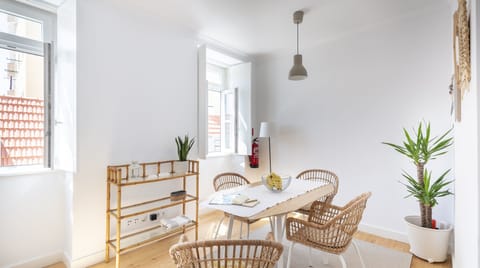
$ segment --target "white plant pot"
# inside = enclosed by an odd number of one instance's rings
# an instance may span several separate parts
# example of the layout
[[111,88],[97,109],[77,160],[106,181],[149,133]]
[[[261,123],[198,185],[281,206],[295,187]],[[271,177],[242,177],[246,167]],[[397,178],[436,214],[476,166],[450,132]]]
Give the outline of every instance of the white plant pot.
[[174,164],[174,173],[177,174],[183,174],[187,173],[188,169],[188,167],[189,161],[175,161]]
[[434,229],[421,227],[421,221],[420,216],[406,216],[404,219],[407,225],[408,237],[410,245],[410,252],[418,257],[428,261],[429,263],[446,261],[447,257],[449,243],[452,226],[444,222],[437,222],[437,229]]

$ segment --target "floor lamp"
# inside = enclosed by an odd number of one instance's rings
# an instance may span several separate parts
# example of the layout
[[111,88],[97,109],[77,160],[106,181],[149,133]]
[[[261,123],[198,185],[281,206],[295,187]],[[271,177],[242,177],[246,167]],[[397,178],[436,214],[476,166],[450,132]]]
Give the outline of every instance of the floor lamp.
[[271,157],[271,147],[270,142],[271,128],[271,124],[267,122],[261,122],[259,136],[261,138],[268,138],[269,159],[269,174],[273,173],[272,172]]

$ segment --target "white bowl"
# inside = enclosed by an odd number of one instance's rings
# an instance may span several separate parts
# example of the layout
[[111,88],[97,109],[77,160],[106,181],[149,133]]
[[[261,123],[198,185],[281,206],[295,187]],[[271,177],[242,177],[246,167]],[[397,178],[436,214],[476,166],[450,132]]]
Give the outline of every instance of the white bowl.
[[281,188],[277,188],[267,184],[267,176],[269,175],[265,175],[263,176],[262,177],[262,182],[265,187],[273,192],[281,192],[288,188],[291,182],[292,178],[291,176],[280,176],[282,181]]

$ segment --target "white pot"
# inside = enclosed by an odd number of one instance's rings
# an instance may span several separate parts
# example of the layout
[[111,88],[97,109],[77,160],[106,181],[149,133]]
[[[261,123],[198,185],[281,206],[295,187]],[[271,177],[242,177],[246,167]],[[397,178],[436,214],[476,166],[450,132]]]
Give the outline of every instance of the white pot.
[[174,162],[174,173],[177,174],[183,174],[187,173],[188,169],[188,165],[189,161],[179,161],[179,160]]
[[437,229],[434,229],[421,227],[421,221],[420,216],[407,216],[404,218],[407,225],[408,237],[410,245],[410,252],[418,257],[426,260],[430,263],[437,262],[442,262],[446,261],[447,257],[449,243],[452,226],[446,223],[437,221]]

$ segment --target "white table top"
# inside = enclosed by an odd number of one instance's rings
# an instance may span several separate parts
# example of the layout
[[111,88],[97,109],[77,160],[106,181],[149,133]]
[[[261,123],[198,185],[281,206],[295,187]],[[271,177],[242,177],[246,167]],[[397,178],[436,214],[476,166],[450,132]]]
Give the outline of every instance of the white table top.
[[[284,191],[277,193],[272,192],[260,183],[255,183],[217,192],[209,197],[207,201],[202,202],[201,206],[221,210],[234,215],[254,219],[281,214],[296,210],[318,199],[322,196],[333,192],[333,186],[322,182],[318,182],[296,179],[292,179],[289,187]],[[209,202],[215,195],[238,193],[248,196],[251,199],[256,199],[261,202],[253,207],[247,207],[235,205],[217,205],[209,204]]]

